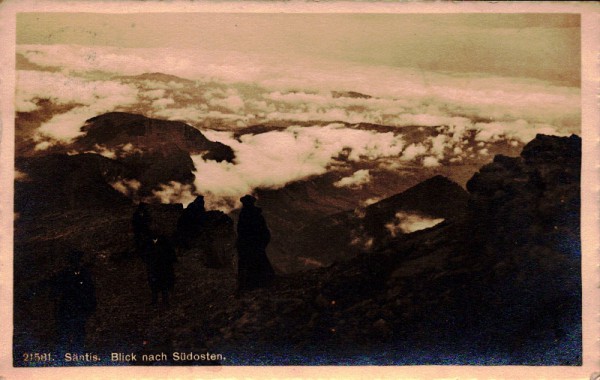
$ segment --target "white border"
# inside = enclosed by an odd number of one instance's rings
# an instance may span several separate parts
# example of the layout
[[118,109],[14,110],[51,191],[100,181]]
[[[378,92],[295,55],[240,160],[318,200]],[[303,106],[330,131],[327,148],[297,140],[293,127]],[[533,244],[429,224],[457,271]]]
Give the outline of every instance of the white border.
[[[209,378],[364,379],[435,378],[570,379],[590,379],[593,372],[600,372],[600,328],[599,261],[600,233],[598,212],[600,120],[598,101],[600,72],[598,64],[600,41],[600,7],[597,3],[537,2],[471,2],[463,3],[441,2],[413,3],[367,2],[227,2],[87,1],[8,1],[0,4],[0,106],[1,128],[0,151],[0,286],[0,376],[9,379],[120,378],[143,379],[154,378],[201,379]],[[12,368],[12,279],[14,148],[15,26],[17,12],[81,12],[104,13],[169,12],[231,12],[350,13],[354,12],[397,13],[580,13],[582,17],[582,125],[583,151],[582,182],[582,256],[584,336],[583,345],[583,367],[473,366],[335,367],[120,367],[36,368]]]

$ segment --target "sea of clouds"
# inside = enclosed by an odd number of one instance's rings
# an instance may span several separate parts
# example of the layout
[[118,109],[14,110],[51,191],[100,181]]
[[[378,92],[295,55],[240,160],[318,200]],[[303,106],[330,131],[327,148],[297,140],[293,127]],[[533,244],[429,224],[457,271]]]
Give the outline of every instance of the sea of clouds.
[[[553,84],[536,79],[484,75],[431,72],[416,69],[365,65],[323,60],[283,60],[280,56],[223,51],[193,51],[189,49],[92,47],[65,45],[19,45],[16,52],[32,66],[17,71],[16,109],[20,112],[34,112],[40,109],[40,100],[49,100],[52,104],[69,107],[42,123],[32,136],[39,151],[58,143],[67,143],[82,134],[80,128],[87,119],[109,111],[139,112],[151,117],[182,120],[200,129],[209,139],[229,145],[237,156],[233,163],[205,160],[200,156],[193,157],[197,173],[197,190],[210,196],[235,198],[259,188],[279,188],[298,180],[325,173],[342,162],[377,161],[388,169],[406,162],[432,167],[488,154],[489,144],[504,141],[514,146],[528,142],[538,133],[561,135],[580,132],[580,88]],[[172,182],[156,193],[164,202],[193,198],[192,189]],[[338,187],[359,188],[370,181],[371,173],[363,168],[334,183]],[[432,132],[420,141],[406,142],[402,128],[407,126],[430,128]],[[264,133],[235,135],[243,127],[260,124],[285,123],[284,127]],[[390,131],[357,129],[348,124],[369,123],[398,128]],[[181,78],[138,79],[132,76],[157,72],[173,75]],[[339,96],[339,91],[355,91],[371,97]],[[99,146],[98,153],[110,157],[118,154]],[[140,185],[121,186],[128,193]]]

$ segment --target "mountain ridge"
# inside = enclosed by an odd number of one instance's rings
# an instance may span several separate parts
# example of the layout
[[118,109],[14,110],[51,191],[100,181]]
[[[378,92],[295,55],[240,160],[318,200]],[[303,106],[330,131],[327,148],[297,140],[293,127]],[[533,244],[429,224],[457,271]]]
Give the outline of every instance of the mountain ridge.
[[[362,208],[358,208],[337,213],[323,218],[299,231],[295,238],[298,249],[296,255],[317,260],[325,265],[331,264],[334,259],[347,259],[362,252],[371,250],[383,244],[396,235],[389,230],[387,225],[394,222],[398,213],[404,213],[428,219],[454,219],[462,217],[466,212],[468,193],[454,182],[441,175],[436,175],[398,194],[394,195]],[[311,254],[311,252],[322,252],[319,256]],[[440,198],[444,200],[440,202],[431,202]],[[323,246],[323,240],[328,242],[327,246]],[[344,252],[343,256],[339,256],[339,252]]]
[[203,154],[204,159],[231,162],[235,156],[231,148],[219,142],[213,142],[209,140],[197,129],[183,122],[149,118],[142,115],[122,112],[109,112],[86,120],[81,129],[85,134],[77,139],[71,144],[72,148],[84,150],[94,149],[96,145],[105,146],[113,149],[120,145],[133,144],[134,148],[149,149],[155,149],[166,144],[173,144],[186,151],[190,154]]

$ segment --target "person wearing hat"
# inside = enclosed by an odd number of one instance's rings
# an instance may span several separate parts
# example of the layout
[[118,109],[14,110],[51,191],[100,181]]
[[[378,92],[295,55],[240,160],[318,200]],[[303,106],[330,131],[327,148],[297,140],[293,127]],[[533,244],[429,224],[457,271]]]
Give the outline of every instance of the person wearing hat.
[[238,255],[238,281],[236,295],[239,297],[243,291],[266,286],[271,282],[274,277],[274,270],[266,255],[266,248],[270,241],[271,235],[264,218],[261,209],[255,206],[256,198],[250,195],[246,195],[240,199],[243,206],[239,216],[237,228],[237,240],[236,244]]
[[82,265],[83,252],[78,250],[71,250],[67,256],[68,264],[67,268],[59,273],[51,280],[53,295],[57,299],[56,316],[57,331],[60,345],[62,349],[69,350],[80,350],[84,349],[85,331],[87,321],[91,315],[95,312],[97,304],[95,286],[93,278],[89,270]]

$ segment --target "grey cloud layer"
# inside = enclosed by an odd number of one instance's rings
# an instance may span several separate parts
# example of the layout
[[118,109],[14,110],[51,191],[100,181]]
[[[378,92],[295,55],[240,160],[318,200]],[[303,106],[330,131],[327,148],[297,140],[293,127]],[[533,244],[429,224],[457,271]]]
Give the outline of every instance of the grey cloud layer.
[[[18,46],[18,52],[34,63],[44,66],[56,66],[80,72],[99,70],[114,74],[134,75],[157,71],[207,82],[216,81],[231,85],[237,83],[252,83],[272,91],[261,97],[250,97],[248,93],[240,95],[235,93],[212,100],[212,107],[222,106],[221,112],[244,116],[242,112],[264,112],[273,118],[286,116],[300,118],[308,111],[309,116],[340,117],[333,110],[346,109],[348,118],[359,117],[364,110],[368,112],[367,120],[394,124],[407,123],[433,116],[463,115],[491,119],[524,119],[532,122],[555,124],[559,127],[579,128],[579,89],[575,87],[563,87],[532,79],[459,74],[444,74],[418,70],[370,66],[321,60],[299,61],[283,61],[275,55],[256,55],[222,51],[195,51],[171,49],[123,49],[104,47],[58,46],[26,46]],[[333,99],[329,92],[340,90],[359,91],[382,99]],[[271,108],[272,104],[287,105],[278,109]],[[357,110],[352,115],[353,106]],[[165,83],[172,86],[176,83]]]

